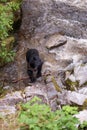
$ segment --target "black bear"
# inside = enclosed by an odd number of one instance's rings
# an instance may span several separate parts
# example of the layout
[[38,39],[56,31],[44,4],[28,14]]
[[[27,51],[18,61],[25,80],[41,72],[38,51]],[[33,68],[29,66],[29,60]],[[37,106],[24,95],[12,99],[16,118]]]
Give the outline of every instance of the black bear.
[[38,50],[34,49],[29,49],[26,54],[27,66],[27,72],[30,78],[31,82],[35,82],[37,80],[35,79],[41,76],[42,63],[43,64],[42,60],[40,59]]

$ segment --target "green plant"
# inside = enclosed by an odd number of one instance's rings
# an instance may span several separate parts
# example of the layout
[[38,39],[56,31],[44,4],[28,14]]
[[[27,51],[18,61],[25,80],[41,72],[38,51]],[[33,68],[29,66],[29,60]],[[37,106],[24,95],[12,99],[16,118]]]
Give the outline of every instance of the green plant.
[[[14,19],[14,12],[19,9],[20,5],[20,4],[19,0],[17,2],[17,0],[15,1],[1,0],[0,5],[0,59],[1,63],[0,61],[0,66],[4,64],[5,63],[12,61],[14,58],[14,51],[13,53],[11,44],[15,41],[14,40],[10,41],[6,40],[10,37],[11,37],[11,34],[10,33],[13,28],[12,27],[15,17]],[[9,43],[9,48],[8,46]]]
[[1,44],[0,53],[1,65],[3,65],[3,63],[7,63],[14,60],[15,53],[13,52],[15,51],[9,50],[7,49],[6,44],[3,43]]
[[[43,104],[41,102],[41,100],[36,97],[33,99],[29,102],[25,104],[22,104],[21,106],[21,110],[19,116],[19,121],[22,123],[21,130],[78,130],[76,126],[77,123],[79,123],[78,119],[72,116],[73,115],[72,111],[69,115],[68,111],[66,115],[65,108],[61,109],[63,110],[58,110],[54,112],[50,110],[52,109],[48,106],[49,105]],[[72,108],[68,106],[69,109]]]
[[1,2],[7,2],[7,0],[1,0]]
[[84,121],[81,125],[80,123],[80,127],[79,130],[87,130],[87,121]]
[[67,115],[73,115],[78,113],[78,107],[74,107],[67,105],[68,106],[63,106],[62,111]]

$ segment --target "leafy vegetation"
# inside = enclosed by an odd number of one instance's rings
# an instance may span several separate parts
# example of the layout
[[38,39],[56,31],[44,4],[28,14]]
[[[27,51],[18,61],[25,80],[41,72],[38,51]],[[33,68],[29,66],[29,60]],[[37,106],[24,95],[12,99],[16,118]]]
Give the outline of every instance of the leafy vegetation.
[[25,103],[27,104],[17,104],[17,107],[19,110],[20,111],[14,114],[10,115],[3,117],[5,116],[0,115],[0,122],[1,126],[0,128],[6,130],[24,130],[87,130],[87,122],[83,122],[83,124],[80,123],[77,118],[73,117],[73,114],[76,114],[78,110],[77,107],[65,106],[60,110],[54,111],[56,112],[51,111],[50,107],[48,105],[44,104],[42,104],[41,100],[38,98],[36,97],[31,100],[32,101]]
[[85,120],[80,126],[79,130],[87,130],[87,122]]
[[73,114],[77,113],[77,108],[75,107],[65,106],[60,110],[54,111],[56,112],[51,111],[51,109],[48,105],[44,104],[41,104],[40,98],[39,100],[36,96],[35,98],[31,100],[31,101],[27,103],[22,105],[21,107],[21,111],[19,117],[19,121],[22,123],[21,130],[78,130],[77,126],[75,125],[79,123],[78,119],[72,116]]
[[[11,36],[11,30],[13,29],[12,26],[15,18],[14,17],[14,12],[19,9],[20,5],[20,1],[18,0],[13,0],[15,1],[11,0],[12,1],[5,0],[1,0],[0,5],[0,66],[1,66],[6,63],[12,61],[14,58],[14,52],[12,50],[13,47],[12,44],[14,41],[14,37]],[[11,38],[10,39],[10,40],[7,39]]]

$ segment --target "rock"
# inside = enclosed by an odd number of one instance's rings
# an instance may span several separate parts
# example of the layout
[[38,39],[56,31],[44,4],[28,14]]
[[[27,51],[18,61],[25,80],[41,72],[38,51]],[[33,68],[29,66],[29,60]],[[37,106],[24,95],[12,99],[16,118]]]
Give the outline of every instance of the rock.
[[57,109],[58,109],[57,98],[58,100],[58,95],[53,83],[48,83],[47,86],[47,95],[50,107],[51,107],[53,111]]
[[24,91],[26,98],[29,97],[31,97],[33,95],[43,95],[45,94],[41,91],[44,91],[39,88],[35,88],[35,86],[30,86],[32,87],[28,86],[30,87],[26,87]]
[[4,86],[3,89],[6,90],[10,89],[10,86]]
[[71,104],[71,103],[68,97],[68,91],[67,90],[63,90],[62,93],[58,93],[58,99],[57,100],[58,104],[62,105],[60,106],[64,105]]
[[50,49],[64,45],[67,41],[65,37],[61,35],[56,34],[51,36],[50,37],[47,41],[46,44],[46,46],[49,50]]
[[84,101],[87,99],[87,95],[85,95],[75,92],[68,92],[68,95],[67,96],[70,101],[70,102],[74,103],[78,105],[83,105]]
[[50,100],[57,96],[57,92],[53,84],[54,83],[48,83],[47,86],[47,95],[49,100]]
[[64,59],[66,63],[66,59],[67,60],[72,62],[68,62],[66,65],[66,67],[72,63],[74,63],[74,67],[78,65],[77,63],[81,60],[79,59],[83,59],[86,55],[87,49],[87,40],[85,39],[86,40],[80,39],[78,39],[78,40],[74,38],[67,37],[67,43],[64,45],[58,48],[57,48],[50,50],[50,53],[52,53],[56,55],[55,57],[58,62],[58,65],[60,65],[60,68],[62,66]]
[[85,120],[87,123],[87,110],[82,110],[84,111],[80,111],[78,114],[74,115],[77,119],[78,118],[81,123],[82,124]]
[[51,82],[52,81],[52,77],[53,76],[49,75],[47,76],[46,76],[44,80],[46,83],[47,84]]
[[87,64],[83,65],[82,66],[80,65],[75,67],[74,70],[74,75],[77,81],[79,81],[79,85],[81,86],[85,84],[87,81]]
[[69,0],[71,1],[66,0],[62,0],[62,2],[64,2],[68,3],[68,4],[73,6],[80,7],[82,9],[86,8],[87,1],[85,0],[84,1],[80,0]]
[[[86,74],[87,68],[87,64],[85,63],[84,65],[84,59],[83,61],[79,61],[76,63],[74,65],[71,71],[73,73],[69,75],[68,74],[66,81],[68,79],[72,82],[78,82],[78,87],[80,87],[86,85],[87,81],[87,72]],[[68,68],[68,67],[67,66],[67,68]],[[69,69],[69,71],[70,71],[70,70]],[[67,71],[66,70],[66,72],[67,72]]]
[[73,81],[71,82],[76,82],[75,76],[72,74],[69,76],[69,80]]
[[[22,6],[23,17],[22,22],[21,31],[23,35],[27,38],[29,38],[32,34],[36,35],[40,34],[44,34],[46,36],[50,34],[57,33],[57,32],[61,32],[66,35],[69,36],[81,38],[87,38],[87,33],[86,29],[87,23],[87,12],[86,7],[83,6],[82,10],[80,7],[81,5],[80,3],[79,6],[75,6],[79,4],[77,3],[73,5],[72,6],[72,2],[70,2],[67,0],[63,2],[59,0],[45,0],[43,3],[42,0],[24,0]],[[73,3],[77,1],[74,0],[73,2]],[[81,3],[83,3],[82,0]]]
[[82,94],[87,95],[87,86],[84,87],[78,90],[78,93]]
[[87,95],[81,94],[74,91],[73,92],[65,90],[61,93],[58,93],[58,100],[59,104],[63,105],[72,104],[73,104],[73,103],[77,105],[81,105],[82,106],[87,98]]
[[38,86],[35,85],[30,87],[30,86],[25,88],[24,93],[26,98],[26,102],[27,101],[31,100],[34,96],[37,96],[42,99],[43,102],[51,106],[52,110],[56,110],[58,107],[57,100],[58,96],[57,95],[57,91],[56,91],[54,86],[53,83],[47,83],[47,85],[44,85],[38,84]]
[[18,102],[22,102],[23,100],[21,93],[21,91],[17,91],[10,94],[9,92],[5,97],[5,98],[1,100],[0,99],[0,103],[3,102],[4,99],[4,102],[5,102],[10,105],[14,105],[18,103]]
[[3,105],[5,106],[0,106],[0,114],[3,116],[8,115],[15,114],[16,110],[17,111],[15,107],[16,106]]
[[42,69],[42,73],[46,75],[50,75],[51,71],[53,67],[51,63],[46,61],[46,63],[45,61]]
[[45,103],[48,103],[48,100],[46,92],[45,86],[40,84],[35,85],[30,87],[30,86],[25,88],[24,92],[26,101],[28,101],[35,96],[39,96]]
[[7,95],[0,99],[0,110],[1,114],[5,115],[10,114],[14,114],[16,111],[15,105],[20,102],[23,102],[23,99],[21,95],[21,92],[17,91],[10,94],[9,92]]

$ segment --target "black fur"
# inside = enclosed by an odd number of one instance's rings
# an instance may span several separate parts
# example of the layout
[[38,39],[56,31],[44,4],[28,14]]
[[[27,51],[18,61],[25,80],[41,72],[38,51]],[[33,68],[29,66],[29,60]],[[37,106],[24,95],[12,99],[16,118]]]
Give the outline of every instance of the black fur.
[[27,71],[30,78],[31,82],[35,82],[37,80],[35,79],[41,76],[42,65],[43,63],[41,60],[39,56],[39,52],[35,49],[29,49],[26,54],[27,66]]

